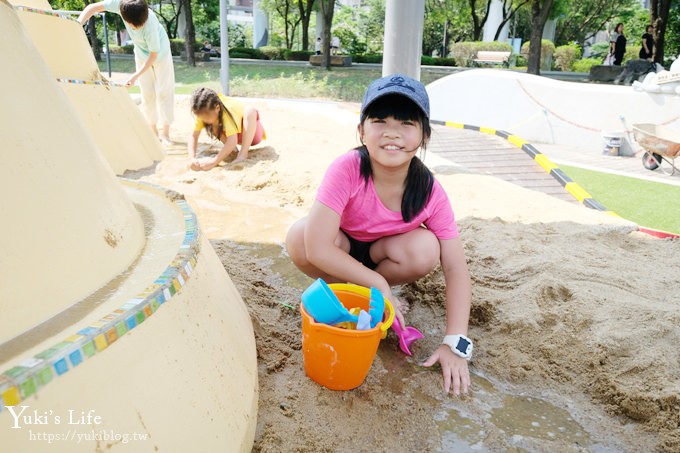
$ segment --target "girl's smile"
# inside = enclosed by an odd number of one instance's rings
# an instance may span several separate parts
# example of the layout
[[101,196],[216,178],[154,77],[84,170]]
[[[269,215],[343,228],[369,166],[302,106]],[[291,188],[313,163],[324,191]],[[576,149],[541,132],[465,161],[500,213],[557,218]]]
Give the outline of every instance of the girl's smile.
[[359,128],[360,135],[372,159],[387,167],[397,167],[409,162],[422,143],[423,139],[422,129],[419,123],[411,120],[398,120],[391,116],[382,119],[376,118],[368,118]]

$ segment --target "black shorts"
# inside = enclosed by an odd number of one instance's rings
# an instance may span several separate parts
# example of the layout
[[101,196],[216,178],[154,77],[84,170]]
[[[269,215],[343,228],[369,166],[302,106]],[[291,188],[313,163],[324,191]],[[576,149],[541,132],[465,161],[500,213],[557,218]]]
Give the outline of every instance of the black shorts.
[[377,264],[373,262],[370,256],[370,248],[376,241],[369,242],[365,242],[354,239],[350,235],[343,231],[343,232],[348,239],[350,243],[350,250],[349,254],[355,259],[368,268],[374,270],[377,266]]

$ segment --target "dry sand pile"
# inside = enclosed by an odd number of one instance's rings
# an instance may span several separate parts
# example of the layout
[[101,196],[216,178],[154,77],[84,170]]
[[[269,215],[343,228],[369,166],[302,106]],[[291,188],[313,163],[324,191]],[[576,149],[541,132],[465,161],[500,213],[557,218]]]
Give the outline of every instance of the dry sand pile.
[[[354,391],[333,393],[304,377],[300,347],[299,295],[310,281],[293,268],[280,246],[288,226],[308,211],[325,168],[333,158],[356,144],[354,107],[308,103],[304,109],[283,102],[257,101],[269,139],[241,168],[218,168],[206,173],[187,171],[183,144],[192,127],[186,100],[179,100],[173,134],[179,145],[155,169],[127,174],[183,192],[197,211],[203,231],[208,235],[251,312],[258,346],[260,403],[255,451],[338,451],[353,450],[434,451],[445,447],[446,417],[458,412],[474,429],[467,442],[495,452],[521,447],[532,451],[612,451],[680,451],[680,311],[680,287],[677,270],[680,266],[680,241],[658,240],[633,231],[628,223],[484,176],[461,174],[445,162],[427,159],[451,195],[473,280],[473,301],[470,335],[476,342],[472,395],[461,399],[442,395],[440,371],[417,367],[437,345],[444,333],[443,282],[439,271],[401,290],[413,307],[407,321],[427,334],[416,346],[412,361],[399,353],[393,335],[383,342],[366,382]],[[502,388],[515,394],[527,394],[566,408],[587,437],[514,435],[488,415],[496,409],[481,408],[482,395],[497,392]]]

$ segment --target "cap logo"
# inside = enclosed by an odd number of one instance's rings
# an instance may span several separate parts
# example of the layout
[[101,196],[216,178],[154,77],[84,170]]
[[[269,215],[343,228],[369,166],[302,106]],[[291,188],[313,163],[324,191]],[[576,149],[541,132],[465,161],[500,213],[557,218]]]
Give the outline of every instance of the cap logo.
[[390,82],[389,82],[383,85],[378,88],[379,91],[386,88],[394,86],[398,86],[409,89],[413,92],[417,91],[411,86],[406,83],[404,78],[399,76],[391,77]]

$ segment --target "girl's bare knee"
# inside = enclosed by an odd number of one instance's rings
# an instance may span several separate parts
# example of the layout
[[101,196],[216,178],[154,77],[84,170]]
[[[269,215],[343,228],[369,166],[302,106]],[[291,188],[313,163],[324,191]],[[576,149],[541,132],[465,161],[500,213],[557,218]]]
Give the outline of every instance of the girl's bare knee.
[[286,246],[286,251],[296,265],[300,266],[309,264],[306,258],[304,243],[304,235],[305,219],[301,219],[292,225],[288,231],[285,242]]
[[435,268],[439,261],[440,257],[440,249],[439,242],[435,235],[429,231],[425,230],[419,236],[416,240],[411,241],[407,250],[408,259],[407,262],[413,273],[419,275],[424,276],[428,274]]

